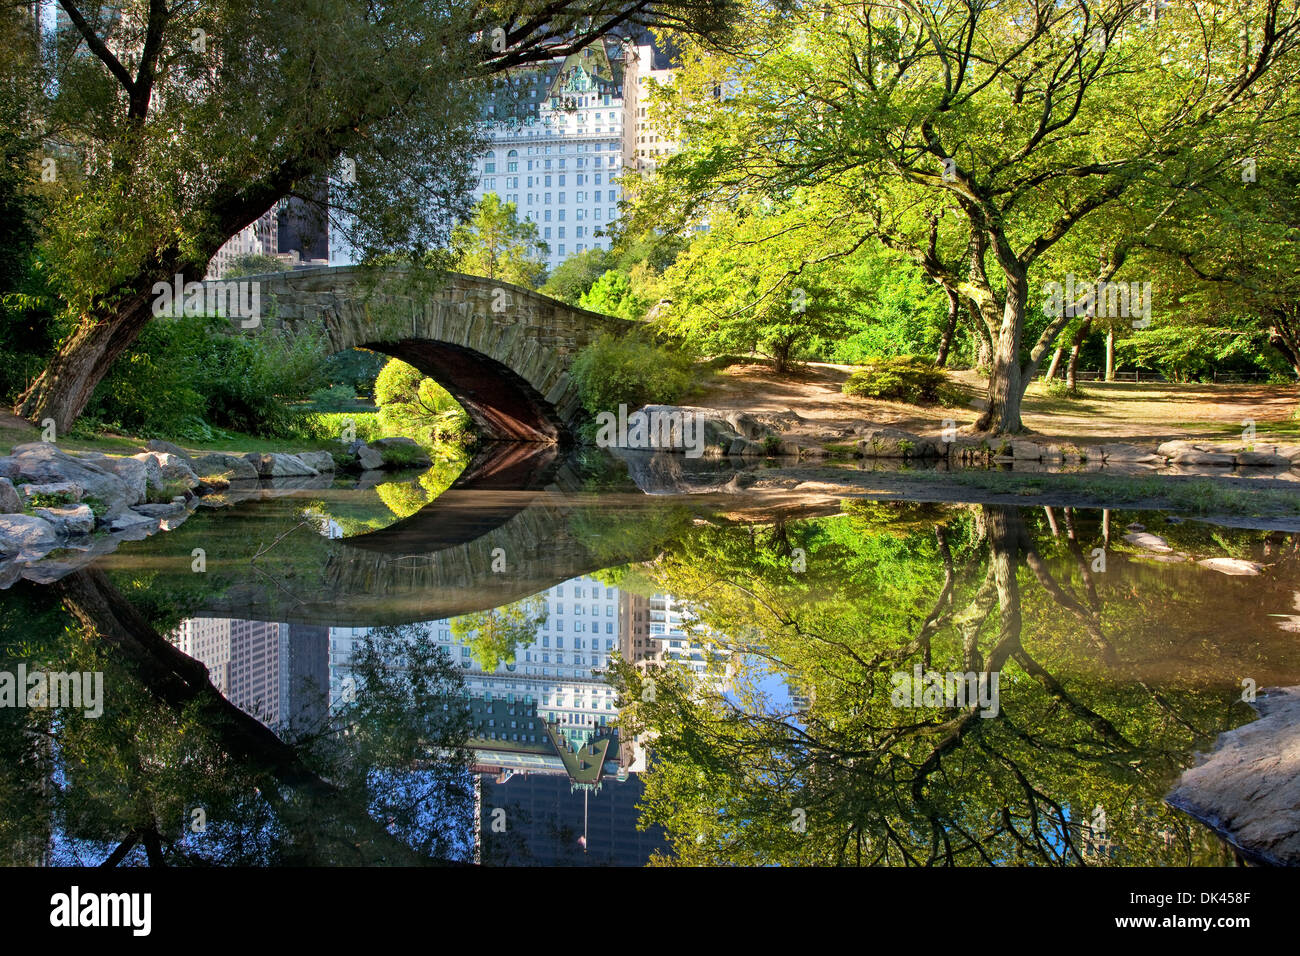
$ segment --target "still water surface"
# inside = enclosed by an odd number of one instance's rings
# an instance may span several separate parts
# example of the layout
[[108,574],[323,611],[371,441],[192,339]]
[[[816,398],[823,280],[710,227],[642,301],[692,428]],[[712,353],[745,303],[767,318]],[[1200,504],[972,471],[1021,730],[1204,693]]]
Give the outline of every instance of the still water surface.
[[1300,683],[1300,545],[1295,535],[1220,527],[1156,513],[820,499],[778,509],[717,491],[726,475],[647,486],[651,464],[610,462],[511,462],[446,488],[442,473],[278,490],[218,509],[210,500],[177,529],[131,544],[51,583],[20,582],[0,595],[0,670],[104,672],[103,716],[36,708],[0,708],[0,826],[6,863],[405,864],[428,862],[504,864],[1069,865],[1223,865],[1233,857],[1212,832],[1162,802],[1174,781],[1220,733],[1253,718],[1242,690]]

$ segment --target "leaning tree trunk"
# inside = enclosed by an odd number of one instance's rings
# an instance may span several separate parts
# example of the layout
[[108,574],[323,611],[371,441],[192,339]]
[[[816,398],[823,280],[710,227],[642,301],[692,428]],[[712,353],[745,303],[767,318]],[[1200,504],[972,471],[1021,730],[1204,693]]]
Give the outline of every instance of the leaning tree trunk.
[[947,321],[939,343],[935,365],[941,368],[946,365],[951,344],[955,332],[960,302],[958,295],[954,290],[945,286],[945,290],[948,301],[948,312]]
[[1105,380],[1112,383],[1115,379],[1115,338],[1114,329],[1107,330],[1106,343],[1105,366]]
[[1054,351],[1053,356],[1045,375],[1045,380],[1050,381],[1055,378],[1064,351],[1062,347],[1057,347]]
[[1082,345],[1089,334],[1092,321],[1091,315],[1080,324],[1072,341],[1071,349],[1066,378],[1068,391],[1072,393],[1077,390],[1077,367]]
[[170,282],[177,273],[186,282],[202,278],[202,270],[192,267],[187,270],[170,262],[141,273],[126,286],[131,290],[114,307],[97,310],[84,316],[74,332],[61,345],[42,373],[17,400],[15,413],[35,423],[53,420],[57,434],[65,433],[85,409],[99,383],[119,356],[131,346],[152,317],[153,286],[156,281]]

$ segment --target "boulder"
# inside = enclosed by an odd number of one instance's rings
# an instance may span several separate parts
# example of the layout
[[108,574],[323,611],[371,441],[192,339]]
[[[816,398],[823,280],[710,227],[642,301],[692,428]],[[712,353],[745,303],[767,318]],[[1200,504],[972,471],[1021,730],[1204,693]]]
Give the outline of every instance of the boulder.
[[381,450],[367,445],[361,447],[357,452],[357,459],[362,469],[367,471],[381,469],[384,467],[384,458]]
[[145,456],[134,456],[123,458],[106,458],[100,463],[106,468],[110,470],[126,483],[134,498],[133,504],[146,500],[150,487],[161,487],[161,474],[152,458]]
[[94,530],[96,518],[91,508],[83,503],[64,507],[38,508],[32,509],[35,515],[51,523],[60,535],[82,535],[89,534]]
[[319,472],[333,472],[335,468],[335,462],[332,454],[327,451],[310,451],[297,454],[300,461]]
[[1167,458],[1173,458],[1187,451],[1201,451],[1206,450],[1206,442],[1198,442],[1187,440],[1172,440],[1161,443],[1156,450],[1157,455]]
[[244,457],[223,453],[210,453],[193,460],[194,471],[201,476],[218,476],[229,481],[236,480],[256,480],[258,476],[258,468]]
[[1044,453],[1043,447],[1035,443],[1026,441],[1011,441],[1011,457],[1018,461],[1040,461]]
[[187,457],[183,458],[163,452],[151,452],[150,454],[157,462],[165,483],[169,481],[181,482],[191,489],[200,482],[191,465],[192,461]]
[[306,476],[317,476],[319,472],[294,455],[279,453],[250,453],[244,457],[254,466],[258,477],[263,478]]
[[135,500],[135,493],[125,482],[110,470],[92,461],[77,458],[62,451],[50,443],[29,443],[15,448],[13,455],[20,478],[24,481],[35,484],[58,482],[71,482],[81,489],[80,500],[94,498],[103,502],[105,515],[111,517],[124,513]]
[[883,427],[877,427],[868,432],[865,436],[859,439],[858,446],[860,452],[865,458],[912,458],[935,457],[942,453],[933,440],[898,429]]
[[1160,456],[1148,450],[1130,444],[1118,443],[1107,443],[1088,449],[1089,457],[1098,457],[1105,461],[1117,461],[1145,463],[1158,461]]
[[1208,452],[1197,450],[1186,450],[1177,454],[1172,460],[1173,465],[1189,466],[1235,467],[1237,458],[1232,454]]
[[23,499],[29,499],[37,495],[48,496],[66,496],[75,501],[80,501],[82,494],[82,488],[74,482],[49,482],[40,484],[27,483],[20,485],[18,489]]
[[0,514],[0,553],[5,555],[38,553],[53,549],[58,543],[58,531],[52,523],[38,516],[21,514]]
[[162,519],[171,518],[186,513],[187,509],[182,498],[181,500],[167,503],[153,503],[137,505],[132,509],[135,513],[146,517]]
[[769,430],[752,415],[742,412],[732,412],[725,415],[723,420],[739,435],[752,441],[759,441],[768,434]]
[[156,527],[159,520],[132,510],[116,517],[109,523],[109,528],[113,533],[137,531],[146,527]]
[[155,439],[150,439],[146,446],[149,451],[156,452],[160,452],[181,460],[192,467],[193,463],[191,456],[178,446],[166,441]]
[[8,478],[0,478],[0,513],[14,513],[23,511],[23,503],[12,483]]
[[738,435],[732,442],[727,451],[728,457],[763,457],[767,454],[765,447],[761,444]]

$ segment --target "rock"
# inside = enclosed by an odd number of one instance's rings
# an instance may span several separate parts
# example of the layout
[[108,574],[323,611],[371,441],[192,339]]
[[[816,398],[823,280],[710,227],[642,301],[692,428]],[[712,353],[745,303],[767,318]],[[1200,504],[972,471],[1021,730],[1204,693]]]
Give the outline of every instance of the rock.
[[315,476],[320,473],[293,455],[281,453],[250,453],[244,457],[254,466],[258,477],[263,478],[306,476]]
[[80,501],[83,492],[81,487],[73,482],[51,482],[40,484],[24,483],[18,489],[24,499],[29,499],[37,495],[46,496],[67,496],[73,501]]
[[907,458],[937,457],[942,453],[932,440],[898,429],[877,426],[858,441],[858,449],[864,457]]
[[303,463],[319,472],[333,472],[335,468],[335,462],[332,454],[327,451],[310,451],[299,453],[297,456]]
[[9,478],[0,478],[0,513],[14,513],[23,511],[23,502]]
[[1237,466],[1250,467],[1283,468],[1291,468],[1291,460],[1281,455],[1264,452],[1250,452],[1242,451],[1235,454]]
[[1044,449],[1036,443],[1016,440],[1011,442],[1011,456],[1014,460],[1023,461],[1039,461],[1043,458]]
[[758,441],[767,435],[769,430],[752,415],[742,412],[731,412],[724,417],[724,421],[739,435],[752,441]]
[[193,461],[191,456],[178,446],[166,441],[155,439],[150,439],[146,446],[149,451],[159,452],[175,457],[193,468]]
[[157,461],[165,483],[169,481],[178,481],[191,488],[198,483],[199,479],[191,466],[191,460],[162,452],[151,452],[150,455]]
[[1172,460],[1172,464],[1182,466],[1196,466],[1235,467],[1237,458],[1231,454],[1207,452],[1196,450],[1186,450],[1177,454]]
[[134,511],[130,511],[114,518],[109,524],[109,529],[114,533],[136,531],[146,526],[157,527],[158,520]]
[[27,555],[39,553],[53,549],[58,543],[58,531],[52,523],[38,516],[21,514],[0,515],[0,554],[10,555],[19,554]]
[[1300,763],[1300,686],[1265,690],[1252,705],[1261,718],[1220,735],[1210,759],[1184,772],[1173,791],[1166,798],[1167,803],[1212,827],[1251,862],[1275,866],[1300,866],[1300,776],[1294,770]]
[[767,453],[766,446],[737,435],[726,453],[730,457],[765,457]]
[[1188,440],[1172,440],[1161,443],[1156,450],[1157,455],[1167,458],[1173,458],[1187,451],[1198,451],[1205,450],[1203,441],[1199,443]]
[[223,453],[210,453],[193,460],[193,469],[198,476],[217,476],[228,481],[237,480],[256,480],[258,476],[258,468],[244,457]]
[[56,482],[71,482],[81,489],[80,500],[97,499],[103,503],[105,515],[111,517],[125,512],[135,500],[135,491],[113,472],[92,461],[79,459],[60,450],[51,443],[30,443],[15,448],[13,456],[20,476],[24,481],[36,484]]
[[1105,461],[1144,462],[1153,462],[1158,461],[1160,456],[1150,451],[1130,444],[1118,443],[1110,443],[1092,447],[1087,450],[1090,458],[1099,457]]
[[1128,533],[1123,536],[1124,541],[1135,546],[1156,552],[1169,552],[1173,550],[1165,539],[1157,535],[1140,531]]
[[65,507],[39,507],[32,510],[35,515],[51,523],[58,533],[66,535],[82,535],[91,533],[94,529],[96,518],[89,505],[79,504]]
[[357,459],[360,466],[365,471],[381,469],[384,467],[384,458],[381,450],[368,446],[361,447],[357,452]]
[[1201,559],[1195,563],[1200,566],[1212,569],[1228,575],[1239,576],[1252,576],[1260,574],[1264,566],[1256,562],[1240,559],[1221,557]]
[[144,456],[134,456],[123,458],[104,458],[101,463],[104,467],[110,470],[128,486],[134,498],[133,505],[146,499],[151,486],[155,486],[151,478],[151,474],[157,481],[156,487],[161,487],[161,474],[154,459]]
[[162,519],[173,518],[187,511],[183,498],[180,502],[140,504],[134,507],[132,511],[145,517]]

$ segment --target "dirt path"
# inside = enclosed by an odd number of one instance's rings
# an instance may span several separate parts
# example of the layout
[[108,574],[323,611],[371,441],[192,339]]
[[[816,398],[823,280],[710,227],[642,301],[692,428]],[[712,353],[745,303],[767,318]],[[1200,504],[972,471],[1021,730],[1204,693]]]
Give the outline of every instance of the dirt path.
[[[1292,417],[1300,400],[1300,386],[1141,383],[1085,383],[1081,399],[1059,399],[1046,395],[1040,383],[1031,386],[1024,405],[1024,421],[1030,431],[1057,442],[1085,445],[1120,441],[1144,444],[1175,438],[1227,438],[1241,431],[1244,421],[1253,420],[1259,437],[1300,435],[1300,422]],[[705,407],[761,413],[793,410],[813,425],[802,430],[810,437],[833,440],[837,430],[852,423],[870,422],[920,433],[938,432],[948,419],[960,426],[974,422],[983,404],[984,379],[972,372],[955,372],[952,377],[973,397],[967,408],[923,407],[844,395],[840,389],[854,367],[813,362],[789,377],[778,377],[765,365],[734,366],[721,372],[695,403]]]

